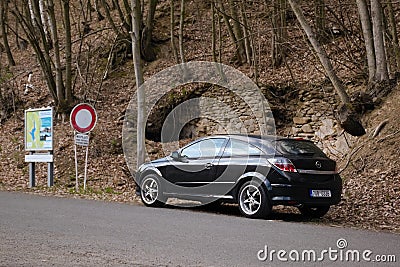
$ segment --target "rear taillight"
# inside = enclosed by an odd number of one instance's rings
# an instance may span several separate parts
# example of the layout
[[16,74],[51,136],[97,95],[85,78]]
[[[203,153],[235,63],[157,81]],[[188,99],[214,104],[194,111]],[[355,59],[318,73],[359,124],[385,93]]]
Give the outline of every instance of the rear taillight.
[[291,161],[289,159],[281,157],[276,157],[278,158],[274,158],[268,159],[269,162],[280,170],[288,172],[297,172],[296,168],[295,167]]

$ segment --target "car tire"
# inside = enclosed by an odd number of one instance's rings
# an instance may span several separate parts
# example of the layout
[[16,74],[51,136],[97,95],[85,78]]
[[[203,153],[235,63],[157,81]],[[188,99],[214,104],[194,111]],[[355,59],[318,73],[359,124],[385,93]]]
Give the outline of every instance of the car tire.
[[331,206],[319,206],[315,207],[304,205],[302,206],[300,206],[299,209],[301,213],[304,217],[313,218],[319,218],[323,216],[329,211],[330,207]]
[[140,188],[140,193],[141,199],[143,203],[145,206],[154,207],[160,207],[164,205],[165,205],[166,199],[163,195],[162,187],[160,181],[160,180],[156,175],[152,174],[145,176],[141,183]]
[[253,181],[246,181],[240,188],[238,195],[238,199],[239,209],[242,215],[249,218],[265,218],[271,213],[272,207],[266,188],[260,183]]

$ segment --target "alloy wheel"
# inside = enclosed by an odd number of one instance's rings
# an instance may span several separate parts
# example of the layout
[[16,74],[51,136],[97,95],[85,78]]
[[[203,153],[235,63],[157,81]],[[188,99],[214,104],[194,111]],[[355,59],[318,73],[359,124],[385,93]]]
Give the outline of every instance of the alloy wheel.
[[239,203],[241,208],[246,214],[247,215],[252,215],[256,213],[260,209],[262,202],[261,192],[260,191],[258,187],[252,184],[249,184],[243,188],[240,193],[239,199]]
[[159,193],[159,186],[158,181],[151,177],[147,178],[143,181],[141,189],[141,195],[142,199],[145,204],[150,205],[154,204],[157,200]]

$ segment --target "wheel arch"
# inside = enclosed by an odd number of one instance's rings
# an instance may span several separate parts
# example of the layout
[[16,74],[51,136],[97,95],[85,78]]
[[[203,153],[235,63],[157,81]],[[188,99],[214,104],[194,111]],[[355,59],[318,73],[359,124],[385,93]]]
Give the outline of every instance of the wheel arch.
[[255,180],[261,183],[267,190],[269,197],[271,197],[270,194],[271,196],[272,187],[270,182],[266,176],[258,172],[247,172],[239,177],[233,190],[232,191],[232,195],[236,201],[238,197],[238,193],[242,185],[248,181]]
[[155,174],[161,178],[162,178],[162,175],[160,171],[155,167],[150,166],[145,169],[138,175],[137,176],[136,183],[140,184],[139,180],[140,181],[146,176],[150,174]]

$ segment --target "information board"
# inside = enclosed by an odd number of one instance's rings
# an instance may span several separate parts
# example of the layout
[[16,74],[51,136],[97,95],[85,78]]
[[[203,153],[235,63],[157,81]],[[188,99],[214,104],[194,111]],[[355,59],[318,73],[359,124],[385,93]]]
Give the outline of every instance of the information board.
[[49,151],[53,150],[53,110],[52,106],[47,108],[33,109],[25,110],[25,151]]

